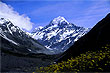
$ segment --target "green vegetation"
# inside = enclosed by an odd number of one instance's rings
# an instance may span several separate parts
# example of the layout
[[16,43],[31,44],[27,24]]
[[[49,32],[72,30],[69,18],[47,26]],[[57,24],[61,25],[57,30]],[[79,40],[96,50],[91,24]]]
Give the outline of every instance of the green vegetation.
[[110,45],[105,46],[107,47],[102,47],[103,49],[98,51],[92,52],[94,51],[89,51],[83,54],[79,54],[81,55],[74,58],[68,59],[68,61],[63,61],[60,63],[51,65],[47,67],[41,67],[36,70],[38,72],[94,72],[92,71],[97,72],[106,71],[110,71],[110,48],[109,50]]

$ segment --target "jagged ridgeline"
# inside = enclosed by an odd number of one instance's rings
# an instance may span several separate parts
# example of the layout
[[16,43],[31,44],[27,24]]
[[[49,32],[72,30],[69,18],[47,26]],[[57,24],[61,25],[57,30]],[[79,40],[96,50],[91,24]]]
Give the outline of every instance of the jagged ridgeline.
[[37,40],[48,49],[54,51],[56,53],[61,53],[65,51],[71,46],[73,45],[75,41],[77,41],[80,37],[84,36],[88,31],[89,33],[90,28],[86,28],[78,26],[74,25],[76,24],[70,23],[63,17],[59,16],[59,17],[53,19],[49,24],[50,25],[48,25],[44,27],[43,27],[39,26],[41,27],[35,29],[32,33],[33,35],[31,36]]
[[51,52],[51,51],[47,49],[36,40],[31,37],[27,32],[25,32],[18,27],[13,25],[15,24],[11,23],[8,19],[2,18],[0,20],[0,39],[1,37],[0,45],[1,43],[0,47],[2,51],[6,51],[7,52],[8,51],[13,53],[17,53],[25,55],[32,54],[38,54],[42,53],[43,54],[53,54],[53,52]]

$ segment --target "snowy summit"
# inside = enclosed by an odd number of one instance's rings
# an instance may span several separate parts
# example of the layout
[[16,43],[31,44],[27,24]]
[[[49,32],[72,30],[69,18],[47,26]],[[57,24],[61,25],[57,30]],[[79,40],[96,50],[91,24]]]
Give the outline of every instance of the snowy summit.
[[63,22],[66,22],[68,25],[69,23],[64,17],[60,16],[58,16],[58,17],[53,19],[52,23],[55,24],[59,25],[57,24],[61,23],[60,24]]

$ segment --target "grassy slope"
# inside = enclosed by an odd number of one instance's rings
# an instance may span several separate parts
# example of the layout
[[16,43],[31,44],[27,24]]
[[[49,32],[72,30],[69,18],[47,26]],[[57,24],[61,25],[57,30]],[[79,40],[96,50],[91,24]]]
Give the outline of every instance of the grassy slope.
[[99,71],[97,72],[101,71],[99,72],[104,71],[110,71],[110,47],[109,49],[110,45],[106,45],[106,47],[102,47],[103,49],[104,50],[94,51],[96,52],[90,51],[89,51],[83,54],[79,54],[81,55],[74,58],[68,59],[68,61],[63,61],[60,63],[51,65],[47,67],[41,67],[36,70],[38,72],[74,72],[72,71],[79,72],[77,71],[82,72],[89,72],[87,71],[91,72],[89,71],[93,72],[94,70],[95,72]]

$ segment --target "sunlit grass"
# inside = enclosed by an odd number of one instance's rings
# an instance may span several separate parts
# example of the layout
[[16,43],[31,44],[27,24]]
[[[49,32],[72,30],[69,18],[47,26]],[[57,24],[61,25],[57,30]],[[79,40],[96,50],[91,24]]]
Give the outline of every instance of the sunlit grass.
[[68,61],[63,61],[60,63],[51,65],[47,67],[41,67],[36,70],[38,72],[80,72],[78,71],[83,72],[81,71],[85,72],[90,71],[88,72],[93,71],[110,71],[109,68],[110,70],[110,48],[109,50],[110,45],[105,46],[107,47],[101,47],[105,50],[100,50],[95,52],[91,51],[89,51],[83,54],[79,54],[81,55],[74,58],[68,59]]

